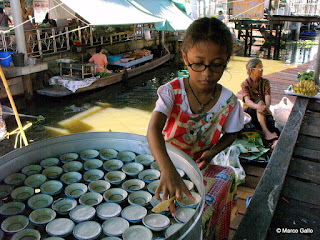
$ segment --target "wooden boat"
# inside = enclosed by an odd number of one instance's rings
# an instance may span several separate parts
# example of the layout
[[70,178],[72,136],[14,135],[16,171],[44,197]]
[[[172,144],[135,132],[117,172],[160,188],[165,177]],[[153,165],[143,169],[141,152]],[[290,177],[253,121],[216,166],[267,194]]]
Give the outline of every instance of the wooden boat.
[[149,62],[143,64],[143,65],[117,73],[105,77],[101,77],[89,86],[82,88],[77,89],[74,93],[66,88],[62,86],[54,86],[47,88],[37,90],[37,94],[53,97],[61,97],[79,93],[104,87],[121,81],[135,76],[145,72],[153,69],[163,64],[171,59],[171,54],[167,52],[167,54],[159,58],[154,59]]

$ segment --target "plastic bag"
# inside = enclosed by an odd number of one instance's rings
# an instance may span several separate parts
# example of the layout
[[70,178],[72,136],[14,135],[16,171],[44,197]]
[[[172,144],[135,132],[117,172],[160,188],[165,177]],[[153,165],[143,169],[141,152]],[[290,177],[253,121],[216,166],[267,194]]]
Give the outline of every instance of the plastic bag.
[[245,182],[245,179],[246,175],[244,170],[240,163],[239,157],[240,153],[239,149],[235,146],[231,146],[224,151],[223,151],[218,154],[213,158],[212,163],[217,165],[224,166],[228,166],[232,168],[234,170],[235,174],[236,181],[236,185],[239,185]]
[[4,119],[3,118],[3,114],[1,104],[0,105],[0,141],[2,141],[5,137],[6,139],[7,133],[7,131]]
[[277,104],[273,106],[270,106],[270,109],[274,118],[275,122],[275,127],[276,127],[281,131],[282,131],[288,119],[290,114],[293,107],[293,103],[286,97],[283,97],[281,101]]

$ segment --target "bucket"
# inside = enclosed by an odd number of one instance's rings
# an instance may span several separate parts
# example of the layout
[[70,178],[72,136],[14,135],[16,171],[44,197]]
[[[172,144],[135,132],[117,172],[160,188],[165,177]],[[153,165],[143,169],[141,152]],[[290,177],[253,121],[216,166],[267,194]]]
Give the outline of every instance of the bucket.
[[2,66],[8,67],[12,61],[11,53],[12,54],[14,53],[11,51],[7,51],[9,52],[0,52],[0,57]]
[[24,66],[24,53],[14,53],[11,55],[13,63],[15,67],[20,67]]

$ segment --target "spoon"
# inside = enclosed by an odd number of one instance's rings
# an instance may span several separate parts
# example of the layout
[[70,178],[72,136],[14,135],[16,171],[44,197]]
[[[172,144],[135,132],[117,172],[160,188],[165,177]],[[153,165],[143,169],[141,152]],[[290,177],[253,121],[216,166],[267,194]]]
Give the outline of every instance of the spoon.
[[166,209],[171,203],[173,201],[176,199],[176,196],[174,196],[169,199],[161,202],[152,209],[152,212],[159,213],[160,213]]

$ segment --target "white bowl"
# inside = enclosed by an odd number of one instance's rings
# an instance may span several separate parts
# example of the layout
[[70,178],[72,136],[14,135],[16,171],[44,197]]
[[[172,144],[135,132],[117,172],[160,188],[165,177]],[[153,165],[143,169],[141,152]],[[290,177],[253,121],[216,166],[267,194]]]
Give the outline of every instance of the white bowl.
[[102,230],[101,226],[98,222],[92,221],[84,221],[86,222],[82,222],[76,225],[73,230],[73,236],[78,239],[80,240],[84,240],[95,239],[101,234]]
[[106,171],[116,171],[121,169],[123,165],[123,162],[121,160],[115,159],[110,159],[112,160],[108,160],[104,162],[103,167]]
[[11,240],[26,240],[30,239],[35,240],[40,240],[41,236],[40,232],[34,229],[25,229],[21,231],[16,233],[12,236]]
[[90,159],[94,159],[99,156],[99,152],[98,151],[93,149],[89,149],[89,150],[82,151],[80,154],[80,157],[85,161]]
[[104,176],[104,172],[101,170],[95,169],[90,170],[86,171],[83,175],[84,180],[88,182],[90,182],[95,181],[100,179]]
[[91,159],[86,161],[85,161],[84,165],[84,169],[86,170],[97,169],[101,168],[103,166],[103,162],[101,160],[95,159]]
[[57,158],[47,158],[45,159],[40,162],[40,166],[44,168],[55,166],[59,164],[59,159]]
[[24,182],[25,185],[31,187],[36,188],[41,186],[47,179],[47,177],[45,175],[41,174],[36,174],[32,175],[26,178]]
[[121,240],[121,238],[117,237],[107,237],[100,239],[101,240]]
[[121,213],[121,216],[128,221],[132,223],[136,223],[141,221],[147,214],[147,210],[145,207],[137,205],[131,205],[124,208]]
[[150,193],[155,194],[155,192],[160,182],[160,180],[156,180],[148,184],[147,188]]
[[40,165],[29,165],[25,167],[20,171],[24,174],[28,176],[30,176],[34,174],[37,174],[41,172],[42,168]]
[[37,209],[49,207],[52,203],[53,201],[53,197],[47,194],[37,194],[28,199],[28,205],[31,209],[35,210]]
[[152,213],[143,218],[142,223],[148,228],[154,231],[161,231],[167,228],[170,224],[170,219],[166,216],[161,214],[153,213]]
[[23,187],[19,187],[12,191],[11,196],[13,200],[18,201],[25,201],[29,199],[33,194],[34,196],[34,189],[31,187],[25,186],[21,186]]
[[117,185],[122,183],[125,179],[126,178],[126,174],[124,172],[120,171],[110,171],[112,172],[108,172],[105,176],[104,179],[112,184],[113,184]]
[[38,209],[31,212],[29,216],[30,221],[34,224],[38,226],[42,226],[45,225],[54,219],[55,219],[56,215],[56,212],[53,210],[49,208],[40,208],[42,209]]
[[179,223],[175,223],[171,225],[165,230],[165,237],[167,238],[173,234],[181,228],[184,224]]
[[148,183],[152,183],[151,182],[159,179],[160,177],[160,171],[153,169],[146,169],[148,170],[144,170],[140,172],[138,176],[139,178],[140,179]]
[[64,238],[58,237],[48,237],[46,238],[42,239],[44,240],[64,240]]
[[116,217],[120,215],[122,209],[120,205],[116,203],[108,202],[101,204],[97,207],[96,212],[97,210],[97,215],[100,219],[105,220],[110,219],[108,218]]
[[144,167],[141,163],[131,162],[132,163],[127,163],[122,167],[122,171],[128,175],[131,176],[137,176],[144,168]]
[[104,234],[108,236],[119,236],[125,232],[128,227],[129,229],[129,225],[128,221],[122,218],[118,217],[113,217],[103,222],[102,227]]
[[111,186],[109,182],[104,180],[99,180],[91,182],[88,186],[89,190],[93,192],[97,192],[102,194],[107,190],[111,187],[109,186]]
[[68,162],[63,165],[62,167],[65,172],[80,172],[82,170],[83,166],[83,164],[81,162],[77,161],[71,161],[73,162]]
[[63,185],[61,181],[54,180],[50,180],[42,184],[40,187],[41,192],[46,194],[54,196],[55,195],[59,194],[61,192]]
[[188,199],[186,195],[183,195],[182,201],[181,202],[177,201],[178,205],[181,207],[187,207],[196,208],[199,203],[201,200],[201,196],[197,192],[191,191],[192,196],[197,200],[193,201],[192,201]]
[[179,223],[181,223],[183,224],[187,222],[192,218],[196,211],[196,210],[192,208],[187,207],[185,208],[180,208],[176,210],[176,215],[174,216],[175,220]]
[[12,186],[18,186],[22,184],[26,178],[27,176],[25,174],[21,173],[16,173],[12,174],[8,176],[4,179],[4,183]]
[[77,201],[72,198],[61,198],[53,202],[52,207],[52,209],[58,213],[63,215],[67,214],[73,209],[77,206]]
[[116,158],[116,157],[118,153],[119,152],[114,149],[108,148],[104,148],[106,149],[102,149],[98,152],[100,153],[100,157],[104,160],[108,160]]
[[133,192],[141,190],[145,187],[145,182],[141,180],[137,179],[131,179],[126,181],[122,184],[122,188],[128,192]]
[[153,235],[150,229],[146,228],[145,226],[137,225],[136,226],[132,226],[127,229],[123,234],[122,236],[123,240],[142,240],[140,239],[147,240],[152,240],[153,236]]
[[98,205],[103,199],[102,195],[98,193],[94,192],[89,192],[87,193],[86,193],[79,198],[79,200],[80,204],[92,206]]
[[127,191],[121,188],[111,188],[104,192],[103,196],[106,202],[109,202],[120,203],[124,202],[128,195]]
[[69,235],[72,232],[75,225],[73,221],[67,218],[57,218],[48,223],[46,227],[46,231],[49,235],[54,236],[61,237],[65,237]]
[[154,169],[160,171],[160,167],[159,167],[157,162],[155,161],[151,164],[150,168],[151,166],[151,169]]
[[194,183],[189,180],[183,179],[183,180],[189,191],[191,191],[193,189],[194,185]]
[[63,169],[60,167],[56,166],[52,166],[52,167],[45,168],[42,172],[42,174],[44,174],[47,178],[52,179],[58,179],[61,175],[63,173]]
[[95,216],[96,210],[94,207],[87,205],[77,205],[75,208],[70,211],[69,215],[71,219],[75,222],[82,222],[90,220]]
[[71,184],[65,188],[65,194],[69,197],[74,198],[78,198],[80,197],[87,192],[88,188],[87,185],[86,185],[82,183],[73,183],[75,184]]
[[132,205],[135,205],[146,206],[150,204],[152,197],[152,196],[149,192],[140,190],[142,191],[137,191],[130,194],[128,198],[128,202]]
[[153,156],[149,154],[144,154],[136,156],[135,161],[135,162],[143,164],[145,166],[150,166],[155,160]]
[[4,185],[0,185],[0,199],[3,199],[10,195],[13,190],[13,187],[11,185],[7,185],[3,184]]
[[130,151],[122,151],[117,154],[117,158],[122,161],[127,163],[128,162],[134,161],[134,160],[136,156],[136,154],[134,152]]
[[16,216],[11,216],[3,220],[3,221],[1,224],[1,229],[8,234],[10,234],[10,235],[20,231],[27,227],[28,223],[29,225],[29,220],[26,216],[20,215],[14,215]]
[[69,185],[73,183],[78,183],[82,178],[82,174],[78,172],[66,172],[68,173],[64,173],[61,177],[60,180],[65,184]]
[[0,215],[7,216],[19,215],[20,214],[25,210],[25,204],[22,202],[10,202],[3,204],[0,208]]
[[78,159],[79,155],[76,153],[64,153],[66,154],[62,154],[60,157],[61,162],[65,163],[73,161]]

